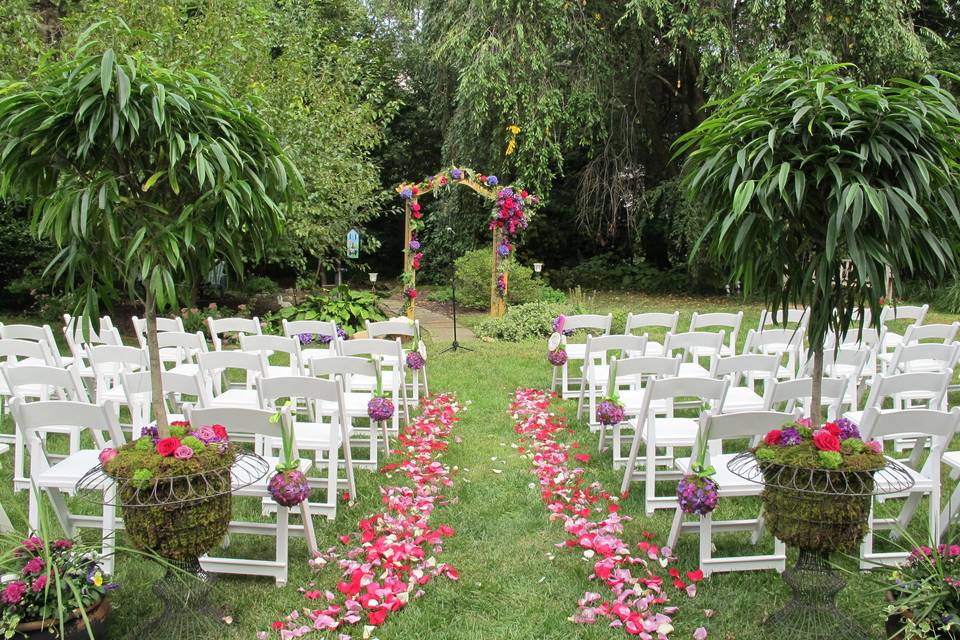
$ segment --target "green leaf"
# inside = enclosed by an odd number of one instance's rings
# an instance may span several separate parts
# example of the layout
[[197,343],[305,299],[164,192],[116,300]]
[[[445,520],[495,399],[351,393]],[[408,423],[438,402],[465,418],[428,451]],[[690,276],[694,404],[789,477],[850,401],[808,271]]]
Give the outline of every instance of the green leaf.
[[109,92],[111,88],[115,59],[115,55],[113,49],[107,49],[104,53],[101,60],[100,75],[102,95],[106,96]]
[[734,196],[733,205],[733,214],[738,217],[747,207],[754,194],[756,183],[754,180],[749,180],[742,183],[738,186]]

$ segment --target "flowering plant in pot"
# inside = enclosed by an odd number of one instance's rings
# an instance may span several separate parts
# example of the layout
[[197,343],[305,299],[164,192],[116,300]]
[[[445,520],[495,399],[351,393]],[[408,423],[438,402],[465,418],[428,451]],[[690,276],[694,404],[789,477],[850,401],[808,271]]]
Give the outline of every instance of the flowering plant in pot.
[[896,640],[913,640],[933,638],[944,640],[955,640],[960,638],[960,544],[941,544],[936,549],[925,546],[917,546],[911,552],[908,558],[893,571],[884,574],[888,603],[885,607],[887,636]]
[[873,486],[873,473],[887,466],[881,443],[875,441],[863,442],[857,425],[846,419],[829,422],[815,429],[809,419],[801,419],[769,432],[753,452],[766,483],[762,498],[768,526],[775,536],[786,543],[807,550],[827,553],[854,550],[866,533]]
[[189,422],[174,422],[169,427],[170,436],[162,439],[154,426],[143,429],[141,437],[117,449],[104,449],[99,456],[103,471],[118,483],[118,499],[122,507],[126,532],[134,547],[174,561],[192,562],[218,544],[226,534],[231,515],[231,468],[237,457],[237,450],[230,444],[227,430],[221,425],[208,425],[193,427]]
[[42,640],[57,638],[68,640],[92,639],[106,637],[106,622],[110,609],[107,593],[119,586],[109,581],[99,562],[96,547],[69,538],[55,538],[46,534],[46,527],[41,523],[41,531],[25,535],[6,534],[0,541],[0,573],[4,574],[0,587],[0,636],[7,638]]

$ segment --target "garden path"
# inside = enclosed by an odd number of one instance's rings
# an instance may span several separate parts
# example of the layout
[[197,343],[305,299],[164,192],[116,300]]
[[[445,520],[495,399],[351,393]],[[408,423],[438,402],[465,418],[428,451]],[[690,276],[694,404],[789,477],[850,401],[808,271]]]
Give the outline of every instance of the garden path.
[[[452,317],[418,306],[416,310],[416,316],[420,323],[421,328],[428,333],[434,343],[452,342],[454,334],[453,330],[454,326]],[[388,310],[391,316],[400,315],[403,302],[399,294],[383,300],[383,304]],[[475,340],[476,336],[458,317],[457,330],[457,338],[459,342],[465,342]]]

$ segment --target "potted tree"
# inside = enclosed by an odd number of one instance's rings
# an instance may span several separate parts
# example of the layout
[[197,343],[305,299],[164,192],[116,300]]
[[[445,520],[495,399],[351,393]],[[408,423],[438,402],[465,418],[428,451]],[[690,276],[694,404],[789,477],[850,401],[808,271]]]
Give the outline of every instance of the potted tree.
[[[229,470],[234,454],[230,445],[215,446],[184,424],[171,431],[163,401],[156,321],[158,313],[179,308],[179,297],[221,260],[239,273],[245,259],[256,259],[281,229],[285,205],[301,187],[301,177],[254,108],[228,94],[216,78],[203,72],[163,67],[140,52],[121,56],[86,34],[68,56],[46,59],[26,81],[0,84],[0,197],[24,199],[32,204],[36,231],[54,241],[60,250],[46,270],[79,300],[77,308],[87,320],[98,316],[99,305],[125,297],[144,304],[157,431],[117,452],[106,452],[105,470],[118,480],[129,534],[136,545],[168,554],[177,547],[176,540],[151,540],[157,522],[184,522],[177,512],[192,511],[188,520],[200,527],[166,528],[172,535],[190,538],[190,555],[221,532],[230,512],[229,490],[224,498],[223,469]],[[184,500],[175,478],[209,472],[221,480],[208,483],[193,482],[190,501]],[[132,503],[123,492],[139,492],[153,501]],[[215,529],[211,535],[200,535],[207,525]]]
[[[811,53],[806,57],[766,60],[751,68],[730,95],[710,104],[711,113],[698,127],[678,139],[677,154],[685,154],[684,183],[689,197],[715,213],[707,222],[700,240],[729,270],[731,279],[743,282],[744,294],[761,293],[775,313],[796,305],[810,308],[809,337],[814,383],[810,422],[811,439],[821,432],[821,389],[824,343],[830,331],[842,339],[855,317],[870,308],[875,326],[879,324],[886,269],[890,268],[898,284],[902,275],[938,278],[957,266],[953,248],[960,232],[957,162],[960,157],[960,117],[954,97],[932,76],[921,81],[893,80],[886,85],[862,85],[853,66],[825,61],[825,54]],[[798,606],[775,615],[796,633],[801,629],[816,637],[862,637],[852,625],[842,622],[831,598],[817,607]],[[829,582],[827,555],[835,546],[809,544],[809,536],[790,534],[791,526],[776,527],[774,532],[802,548],[797,567],[785,577],[802,593],[807,573]],[[863,536],[868,510],[860,506],[833,523],[823,522],[817,538],[842,537],[845,547],[855,546]],[[765,499],[770,522],[790,523],[791,502],[769,492]],[[822,458],[797,456],[789,460],[816,485]],[[769,486],[768,474],[787,452],[776,452],[779,456],[760,466]],[[860,494],[866,491],[866,482],[852,484]]]

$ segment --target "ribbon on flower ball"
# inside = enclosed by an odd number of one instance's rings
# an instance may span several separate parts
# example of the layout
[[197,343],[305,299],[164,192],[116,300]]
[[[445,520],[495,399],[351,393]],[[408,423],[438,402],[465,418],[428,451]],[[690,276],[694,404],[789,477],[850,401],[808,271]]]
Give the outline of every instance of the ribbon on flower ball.
[[306,477],[300,469],[300,461],[296,456],[294,441],[293,428],[290,419],[283,419],[282,413],[292,404],[288,400],[281,411],[276,412],[270,419],[270,423],[280,423],[282,456],[279,463],[276,467],[276,473],[270,480],[268,484],[268,490],[275,502],[284,507],[295,507],[308,499],[310,490],[309,483]]
[[691,460],[690,472],[679,481],[677,487],[677,494],[679,506],[683,512],[696,515],[707,515],[717,507],[719,499],[719,486],[713,477],[717,474],[714,466],[705,464],[709,439],[708,434],[701,432],[698,437],[698,447],[696,458]]
[[596,412],[598,421],[603,425],[608,426],[612,426],[623,422],[625,418],[625,410],[624,406],[620,401],[616,391],[617,367],[617,359],[613,357],[609,366],[609,374],[607,386],[607,394],[597,406]]

